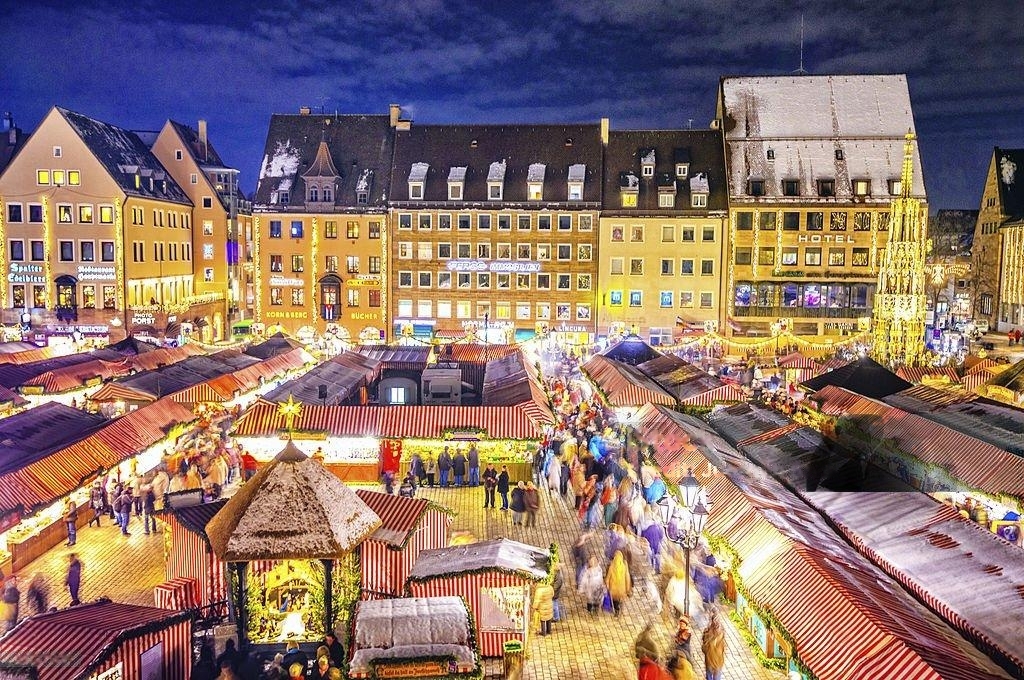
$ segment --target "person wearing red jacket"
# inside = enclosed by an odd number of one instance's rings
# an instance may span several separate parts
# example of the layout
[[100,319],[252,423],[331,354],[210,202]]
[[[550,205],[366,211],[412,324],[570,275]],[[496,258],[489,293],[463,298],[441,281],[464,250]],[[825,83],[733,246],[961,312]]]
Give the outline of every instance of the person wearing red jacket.
[[242,470],[243,474],[243,480],[248,481],[251,477],[255,475],[259,467],[257,462],[253,456],[248,451],[244,451],[241,457]]

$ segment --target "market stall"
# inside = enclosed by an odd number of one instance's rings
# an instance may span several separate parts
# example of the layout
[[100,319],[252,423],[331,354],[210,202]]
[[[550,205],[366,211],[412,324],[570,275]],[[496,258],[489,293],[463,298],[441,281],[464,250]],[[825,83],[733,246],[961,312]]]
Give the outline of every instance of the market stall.
[[211,502],[179,507],[173,504],[160,516],[169,526],[169,535],[165,551],[166,557],[166,578],[170,581],[182,578],[194,579],[197,584],[196,604],[201,607],[216,606],[218,615],[226,613],[223,606],[228,599],[227,574],[227,565],[214,554],[206,533],[206,527],[211,518],[225,505],[225,499]]
[[355,492],[381,519],[382,525],[359,546],[362,598],[401,597],[405,590],[405,583],[414,562],[421,551],[446,547],[449,541],[450,528],[454,513],[450,510],[422,498],[410,498],[361,489]]
[[239,641],[242,646],[278,646],[285,641],[296,641],[314,647],[335,624],[349,603],[358,599],[358,577],[352,556],[357,546],[381,527],[381,519],[362,500],[316,460],[306,456],[289,440],[279,454],[239,489],[207,523],[206,531],[216,559],[232,564],[232,584]]
[[448,680],[474,680],[484,677],[476,645],[476,639],[464,601],[457,597],[427,597],[391,599],[361,602],[357,607],[352,626],[352,653],[348,676],[355,679],[396,677],[441,678]]
[[189,613],[112,602],[107,599],[98,602],[38,615],[25,620],[9,634],[0,640],[0,658],[5,662],[34,668],[38,680],[104,680],[139,679],[188,680],[191,670],[191,645],[192,627]]
[[552,579],[556,565],[552,551],[507,539],[492,540],[420,552],[407,581],[407,592],[414,597],[460,596],[465,599],[473,616],[481,657],[501,657],[504,642],[517,640],[525,644],[528,637],[530,602],[533,588],[537,583]]

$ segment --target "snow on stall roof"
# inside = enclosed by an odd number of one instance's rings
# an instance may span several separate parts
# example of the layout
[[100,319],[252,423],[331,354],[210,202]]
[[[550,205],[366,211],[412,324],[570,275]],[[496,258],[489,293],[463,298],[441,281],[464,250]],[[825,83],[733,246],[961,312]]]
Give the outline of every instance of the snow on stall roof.
[[462,573],[490,569],[497,569],[516,572],[525,578],[538,581],[546,577],[550,563],[550,554],[549,550],[507,539],[496,539],[464,545],[421,551],[408,577],[413,580],[427,580],[433,577],[455,575]]
[[429,163],[423,162],[417,162],[412,164],[408,180],[410,182],[421,182],[425,181],[429,167]]
[[373,169],[366,168],[361,171],[356,183],[356,191],[368,191],[373,178]]
[[507,164],[505,160],[493,162],[490,164],[487,177],[487,181],[492,182],[500,182],[504,181],[507,168]]
[[457,596],[401,598],[363,601],[359,604],[355,620],[354,643],[357,649],[384,648],[431,645],[468,645],[470,641],[469,615],[463,600]]
[[690,189],[691,193],[709,193],[709,182],[706,173],[698,173],[690,178]]
[[369,669],[371,662],[381,659],[417,659],[425,657],[454,657],[457,663],[461,665],[476,664],[474,653],[470,647],[462,645],[444,644],[433,644],[431,645],[411,645],[387,648],[379,648],[359,649],[354,653],[350,666],[351,671],[364,672]]
[[542,163],[533,163],[529,165],[527,177],[527,182],[544,182],[546,170],[546,165]]
[[573,164],[569,166],[568,173],[568,181],[573,182],[579,182],[584,181],[586,170],[586,164]]
[[291,144],[291,140],[277,141],[273,155],[266,155],[261,169],[260,178],[289,178],[294,176],[298,169],[301,157],[301,153],[299,149]]
[[465,182],[466,177],[467,167],[463,166],[454,166],[450,168],[448,179],[448,182],[457,182],[461,183]]
[[318,462],[307,457],[289,440],[277,457],[241,488],[209,522],[207,532],[215,554],[224,561],[247,561],[271,559],[326,559],[343,555],[371,535],[381,524],[380,518],[350,489]]

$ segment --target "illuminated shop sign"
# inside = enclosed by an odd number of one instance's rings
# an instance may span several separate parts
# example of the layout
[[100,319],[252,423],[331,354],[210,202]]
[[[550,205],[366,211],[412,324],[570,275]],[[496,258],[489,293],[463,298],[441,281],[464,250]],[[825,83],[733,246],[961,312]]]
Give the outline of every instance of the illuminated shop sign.
[[84,281],[88,280],[105,281],[112,281],[116,280],[116,272],[114,266],[102,266],[80,265],[77,268],[77,279]]
[[491,261],[459,259],[447,261],[447,269],[451,271],[476,271],[481,272],[486,271],[502,273],[532,273],[541,271],[540,262],[530,261],[521,261],[501,260]]
[[280,286],[304,286],[304,282],[302,279],[294,278],[289,278],[278,276],[271,276],[269,279],[269,285],[277,287]]
[[823,235],[818,234],[810,235],[800,234],[802,235],[798,235],[798,242],[806,242],[817,243],[822,242],[833,243],[844,243],[851,244],[856,243],[854,237],[843,235],[831,235],[827,234]]
[[7,278],[9,282],[16,283],[36,283],[41,284],[45,283],[45,279],[43,275],[43,265],[25,264],[14,262],[10,264]]

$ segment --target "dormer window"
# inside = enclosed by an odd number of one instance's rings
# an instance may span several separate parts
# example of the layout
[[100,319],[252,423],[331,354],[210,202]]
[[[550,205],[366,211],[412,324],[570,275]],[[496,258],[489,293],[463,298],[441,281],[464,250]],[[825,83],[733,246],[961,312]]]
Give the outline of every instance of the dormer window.
[[457,166],[451,168],[448,177],[448,200],[463,201],[464,186],[467,168]]
[[325,185],[322,190],[322,200],[325,202],[333,202],[331,187]]
[[677,189],[677,179],[670,173],[664,172],[657,175],[658,205],[659,208],[673,208],[675,205],[675,197]]
[[834,179],[820,179],[817,181],[818,195],[821,197],[835,197],[835,183]]
[[748,187],[747,195],[757,197],[765,195],[765,183],[763,179],[748,179]]
[[[287,191],[282,191],[280,190],[276,192],[276,196],[277,200],[276,203],[281,204],[288,204],[290,201],[290,193]],[[272,200],[271,202],[273,203],[276,201]]]
[[766,151],[767,160],[771,161],[775,160],[775,154],[774,149],[770,148]]
[[505,161],[497,161],[491,163],[488,171],[487,182],[488,200],[502,200],[503,196],[503,188],[506,172],[506,165]]
[[647,149],[641,149],[639,153],[641,165],[641,175],[646,178],[653,177],[654,173],[656,158],[655,150],[652,147]]
[[317,186],[310,186],[308,191],[309,195],[309,202],[319,202],[319,192]]
[[840,161],[844,160],[844,153],[842,149],[836,149],[835,152],[835,160]]
[[710,189],[708,179],[706,173],[699,173],[690,179],[691,207],[696,208],[706,208]]
[[619,181],[621,202],[622,207],[637,207],[639,187],[639,179],[637,175],[629,171],[620,173]]
[[675,205],[675,193],[659,191],[658,198],[658,202],[659,208],[673,208]]
[[689,175],[690,156],[688,148],[675,148],[673,152],[673,159],[675,170],[675,175],[677,179],[686,179]]
[[568,175],[568,200],[573,201],[578,201],[583,199],[583,193],[586,168],[585,164],[574,164],[569,166]]
[[799,187],[799,180],[795,179],[784,179],[782,182],[782,192],[784,196],[800,196]]
[[902,184],[900,179],[890,179],[887,181],[888,187],[888,191],[891,196],[897,196],[901,195],[902,191]]
[[869,179],[854,179],[852,182],[852,188],[854,196],[863,197],[870,195],[871,191],[871,184]]
[[409,200],[422,200],[424,197],[424,185],[429,167],[428,163],[419,162],[413,164],[410,173],[408,180],[409,196]]
[[356,191],[356,204],[364,205],[368,203],[368,191]]
[[357,179],[355,188],[356,200],[356,204],[364,205],[368,203],[369,194],[373,178],[373,171],[369,169],[363,169]]
[[689,165],[688,163],[677,163],[675,166],[675,176],[680,179],[686,179],[688,175]]
[[546,171],[546,165],[541,163],[532,163],[528,169],[527,178],[528,200],[535,201],[543,200],[543,188]]

